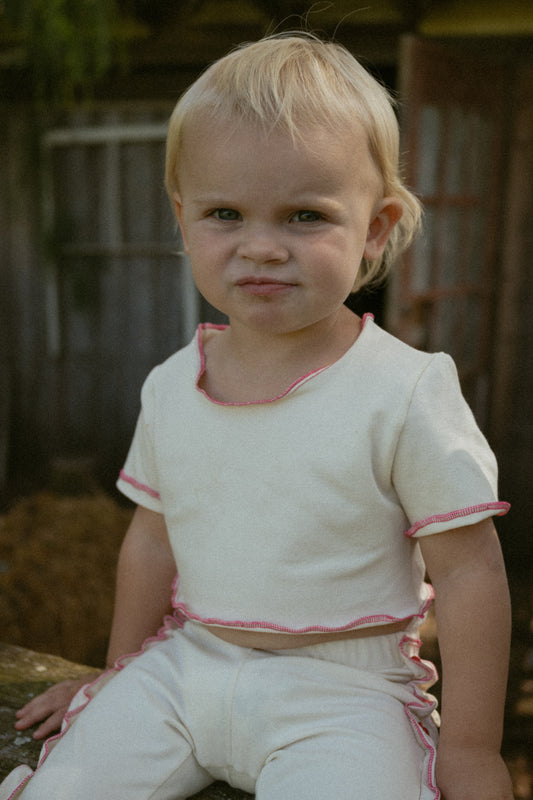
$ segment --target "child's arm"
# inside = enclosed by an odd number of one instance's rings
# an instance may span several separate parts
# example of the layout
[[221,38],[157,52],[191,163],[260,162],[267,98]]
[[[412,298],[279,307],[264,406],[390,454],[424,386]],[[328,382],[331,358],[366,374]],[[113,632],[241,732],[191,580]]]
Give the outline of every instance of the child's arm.
[[[112,667],[116,659],[122,655],[138,651],[145,639],[157,632],[166,613],[171,610],[171,585],[176,572],[176,565],[171,551],[164,519],[161,515],[138,506],[123,542],[118,563],[115,608],[106,666]],[[81,679],[60,682],[37,697],[17,712],[16,729],[24,730],[39,722],[43,722],[33,734],[36,739],[44,738],[59,728],[72,699],[81,686],[96,677],[93,673]]]
[[438,637],[442,661],[442,722],[436,762],[437,782],[445,800],[512,800],[513,796],[510,778],[500,754],[509,654],[511,620],[509,594],[503,559],[497,535],[491,520],[486,520],[478,524],[421,538],[420,545],[429,575],[434,587]]
[[169,542],[165,521],[162,515],[139,506],[136,511],[128,530],[121,548],[118,565],[114,614],[106,662],[107,667],[112,667],[116,659],[123,655],[138,651],[146,638],[155,634],[162,624],[163,617],[172,611],[171,586],[176,573],[176,565]]

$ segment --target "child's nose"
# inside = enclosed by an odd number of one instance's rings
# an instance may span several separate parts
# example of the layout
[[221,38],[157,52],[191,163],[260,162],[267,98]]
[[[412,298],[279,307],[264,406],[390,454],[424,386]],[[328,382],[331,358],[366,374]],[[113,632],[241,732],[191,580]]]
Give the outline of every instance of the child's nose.
[[281,241],[280,236],[270,229],[260,228],[262,229],[250,229],[243,233],[243,237],[237,249],[237,253],[241,258],[250,260],[258,264],[273,263],[283,263],[287,261],[289,256],[287,249]]

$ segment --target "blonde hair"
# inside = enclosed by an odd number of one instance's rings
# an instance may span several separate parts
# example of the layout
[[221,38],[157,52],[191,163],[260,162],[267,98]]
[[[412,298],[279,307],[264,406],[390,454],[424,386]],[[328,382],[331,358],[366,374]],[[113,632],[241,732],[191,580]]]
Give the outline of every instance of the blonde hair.
[[363,260],[354,291],[382,279],[399,256],[409,245],[420,225],[421,207],[418,200],[402,182],[399,160],[399,129],[391,97],[386,88],[370,75],[342,45],[323,41],[311,34],[276,34],[251,44],[244,44],[210,66],[189,88],[179,100],[170,119],[167,138],[166,171],[166,187],[171,199],[178,190],[179,163],[184,129],[194,123],[195,115],[219,116],[262,125],[267,132],[275,128],[287,131],[294,140],[303,140],[310,127],[321,126],[335,134],[354,126],[354,119],[362,126],[367,136],[369,149],[382,181],[383,196],[391,196],[401,201],[403,215],[393,229],[382,256],[374,261]]

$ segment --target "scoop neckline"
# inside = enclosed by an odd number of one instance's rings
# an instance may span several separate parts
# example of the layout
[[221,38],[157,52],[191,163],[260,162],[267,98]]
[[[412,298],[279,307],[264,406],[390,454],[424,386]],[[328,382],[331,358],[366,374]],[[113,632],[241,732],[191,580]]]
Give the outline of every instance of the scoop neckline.
[[299,387],[320,374],[343,361],[357,346],[367,327],[367,321],[374,322],[374,314],[366,313],[362,316],[360,333],[354,343],[336,360],[323,366],[302,375],[294,381],[279,395],[261,400],[228,402],[215,399],[204,389],[199,385],[200,381],[206,370],[206,358],[202,338],[203,332],[209,330],[222,331],[227,329],[229,325],[209,323],[202,323],[198,325],[196,333],[196,347],[199,360],[199,366],[195,381],[195,389],[207,399],[212,404],[225,407],[239,407],[268,405],[280,400],[295,392]]

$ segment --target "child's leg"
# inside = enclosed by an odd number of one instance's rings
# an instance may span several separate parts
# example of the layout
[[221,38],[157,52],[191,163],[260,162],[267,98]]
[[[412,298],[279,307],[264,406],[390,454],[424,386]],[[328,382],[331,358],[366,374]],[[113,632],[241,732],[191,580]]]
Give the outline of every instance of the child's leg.
[[180,688],[181,656],[183,648],[171,640],[161,642],[136,659],[99,691],[74,721],[65,736],[57,743],[29,781],[20,796],[24,800],[42,800],[47,797],[56,800],[123,800],[179,800],[189,797],[213,781],[212,777],[199,766],[193,754],[193,742],[186,725],[187,705]]
[[[322,800],[328,797],[338,800],[384,800],[391,797],[400,800],[418,800],[422,797],[436,797],[436,793],[424,795],[424,752],[415,739],[402,705],[389,697],[385,702],[378,695],[363,698],[360,707],[350,720],[334,715],[330,721],[330,729],[315,736],[310,735],[271,754],[256,784],[256,800],[276,800],[281,797],[296,800]],[[328,714],[324,711],[325,722]]]
[[[21,800],[43,800],[47,798],[62,800],[116,800],[120,798],[150,800],[185,800],[214,781],[211,777],[204,778],[202,774],[198,775],[198,766],[193,756],[189,755],[183,762],[179,763],[179,755],[177,755],[176,769],[165,782],[160,785],[152,793],[151,788],[146,789],[143,781],[133,786],[136,776],[134,770],[125,775],[121,772],[124,768],[118,764],[112,781],[104,784],[102,776],[97,772],[90,776],[74,764],[65,769],[63,764],[48,764],[46,769],[34,775],[20,796]],[[122,779],[118,788],[117,781],[119,775]],[[176,786],[188,787],[182,790]]]
[[431,717],[435,702],[416,688],[416,682],[429,677],[421,662],[405,657],[401,633],[388,636],[331,643],[297,650],[255,654],[242,671],[235,691],[233,765],[258,764],[255,789],[257,800],[322,800],[325,796],[339,800],[383,800],[388,797],[406,800],[435,800],[439,795],[434,783],[434,771],[436,728]]

